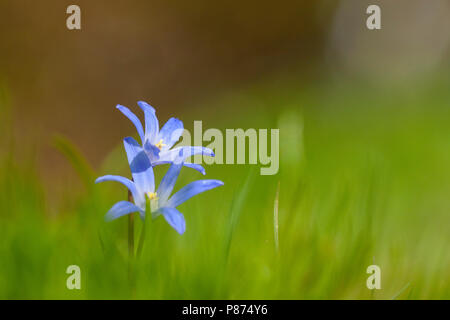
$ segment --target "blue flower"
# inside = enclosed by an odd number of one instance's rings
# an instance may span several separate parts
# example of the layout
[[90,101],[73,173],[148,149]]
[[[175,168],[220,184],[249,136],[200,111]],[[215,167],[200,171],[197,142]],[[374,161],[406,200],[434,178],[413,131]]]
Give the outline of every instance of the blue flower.
[[142,219],[144,219],[148,200],[150,203],[151,212],[154,218],[162,214],[167,222],[180,234],[183,234],[185,230],[185,220],[183,214],[175,208],[190,198],[200,193],[214,188],[223,185],[223,182],[218,180],[201,180],[195,181],[187,185],[170,197],[172,192],[177,178],[183,165],[183,149],[179,149],[179,155],[173,161],[168,171],[162,180],[158,188],[155,193],[155,183],[153,169],[150,161],[146,153],[136,140],[130,137],[124,138],[124,144],[133,179],[133,181],[121,176],[108,175],[97,178],[96,183],[107,181],[116,181],[125,185],[130,191],[134,200],[134,204],[128,201],[121,201],[117,203],[110,209],[106,215],[106,220],[112,220],[134,212],[139,212]]
[[[170,163],[172,163],[182,150],[184,159],[194,155],[200,154],[210,156],[214,156],[214,152],[208,148],[197,146],[196,147],[188,146],[178,147],[171,149],[180,138],[184,129],[182,121],[176,118],[170,118],[163,127],[159,131],[159,123],[155,113],[155,109],[145,102],[139,100],[138,104],[144,113],[145,119],[145,131],[141,122],[137,116],[126,107],[118,104],[117,107],[135,126],[140,137],[143,147],[151,162],[152,166]],[[200,164],[187,163],[183,163],[184,166],[193,168],[205,175],[205,170]]]

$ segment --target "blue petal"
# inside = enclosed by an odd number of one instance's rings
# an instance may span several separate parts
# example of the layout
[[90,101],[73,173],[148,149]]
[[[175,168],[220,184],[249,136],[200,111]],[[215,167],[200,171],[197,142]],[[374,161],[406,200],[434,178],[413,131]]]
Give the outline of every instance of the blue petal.
[[[184,161],[183,166],[187,167],[192,168],[198,171],[202,174],[205,175],[206,173],[205,169],[200,165],[191,163],[187,163],[185,162]],[[153,167],[160,165],[169,164],[174,163],[169,161],[164,161],[156,160],[158,161],[151,162]]]
[[155,109],[145,102],[143,101],[139,101],[138,104],[144,112],[145,116],[145,139],[149,141],[153,144],[155,144],[159,141],[156,141],[158,135],[159,129],[159,124],[155,114]]
[[183,165],[187,167],[192,168],[198,171],[203,175],[207,174],[206,173],[205,169],[201,165],[192,163],[184,163]]
[[160,149],[154,145],[152,144],[147,140],[144,145],[144,149],[148,156],[151,162],[152,163],[159,160]]
[[149,104],[144,101],[138,101],[138,105],[140,106],[143,111],[145,110],[143,109],[148,109],[149,111],[156,112],[156,110]]
[[159,198],[159,202],[162,207],[169,197],[174,187],[176,181],[178,177],[183,164],[181,158],[179,158],[174,161],[165,175],[161,181],[157,191],[157,194]]
[[137,116],[126,107],[119,104],[115,107],[119,110],[134,124],[141,139],[142,143],[144,143],[144,141],[145,137],[143,128],[141,123]]
[[124,215],[135,212],[139,212],[141,216],[144,214],[144,210],[143,210],[132,203],[127,201],[121,201],[117,203],[106,213],[105,220],[110,221],[118,218]]
[[192,197],[198,194],[216,187],[221,186],[224,184],[222,181],[216,180],[199,180],[191,183],[187,185],[181,189],[170,198],[167,203],[167,206],[176,207]]
[[209,156],[215,156],[213,151],[210,149],[205,147],[193,146],[182,146],[184,147],[179,147],[172,149],[168,151],[162,151],[159,155],[160,161],[166,161],[173,162],[179,155],[181,151],[182,154],[183,160],[191,156],[201,154]]
[[156,140],[162,139],[165,146],[162,148],[169,149],[180,139],[180,137],[183,132],[183,125],[182,121],[176,118],[170,118],[165,124],[162,128],[159,133],[159,138]]
[[147,155],[140,145],[131,137],[124,138],[124,144],[134,182],[139,192],[145,194],[149,192],[154,192],[155,185],[154,184],[154,175],[152,167],[149,159]]
[[185,232],[186,227],[185,220],[183,214],[176,209],[168,207],[164,207],[159,209],[159,210],[163,215],[165,219],[169,224],[171,226],[181,235]]
[[132,181],[126,178],[121,176],[110,175],[106,175],[96,179],[95,183],[98,183],[106,181],[115,181],[120,183],[124,185],[129,189],[132,194],[135,201],[139,199],[139,194],[135,185]]
[[158,160],[158,161],[151,162],[152,166],[154,167],[159,165],[170,164],[174,162],[166,161],[162,161]]

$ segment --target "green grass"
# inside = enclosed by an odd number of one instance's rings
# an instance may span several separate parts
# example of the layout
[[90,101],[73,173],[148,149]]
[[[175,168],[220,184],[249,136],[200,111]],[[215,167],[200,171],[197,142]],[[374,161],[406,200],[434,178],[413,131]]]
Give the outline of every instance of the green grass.
[[[180,237],[161,217],[149,223],[142,255],[133,267],[134,285],[128,280],[127,217],[106,224],[102,218],[112,204],[127,197],[126,189],[112,182],[93,186],[94,176],[107,173],[129,175],[125,156],[120,145],[105,157],[104,165],[94,172],[79,150],[61,137],[55,140],[56,147],[69,158],[84,184],[81,192],[63,192],[69,199],[56,199],[58,210],[51,210],[32,161],[18,160],[6,146],[0,154],[0,298],[113,299],[361,299],[450,299],[450,232],[450,129],[449,95],[445,83],[413,92],[399,90],[395,94],[362,88],[338,89],[325,85],[299,90],[287,84],[279,87],[262,84],[230,95],[218,96],[202,102],[187,115],[179,115],[187,125],[195,119],[204,119],[205,127],[234,128],[280,128],[280,173],[274,176],[261,176],[255,166],[221,165],[207,166],[207,177],[224,180],[225,186],[198,196],[179,207],[186,217],[188,231]],[[366,288],[366,267],[374,263],[382,269],[382,289],[372,292]],[[72,264],[80,265],[82,275],[82,291],[66,289],[66,267]],[[278,186],[279,249],[277,253],[274,235],[274,204]],[[175,188],[201,176],[194,171],[185,169]],[[141,221],[136,220],[136,244],[142,225]]]

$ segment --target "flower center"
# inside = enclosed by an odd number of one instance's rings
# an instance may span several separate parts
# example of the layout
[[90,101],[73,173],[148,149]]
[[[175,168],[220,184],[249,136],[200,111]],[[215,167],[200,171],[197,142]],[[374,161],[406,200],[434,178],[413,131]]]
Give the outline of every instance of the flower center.
[[156,192],[152,193],[153,192],[148,192],[147,195],[150,203],[150,208],[151,212],[155,212],[158,210],[159,204],[159,197],[158,197]]
[[163,143],[163,139],[162,139],[157,143],[154,145],[160,150],[165,146],[167,145]]
[[158,199],[157,194],[156,192],[152,193],[153,192],[148,192],[147,195],[149,199],[149,200],[153,200]]

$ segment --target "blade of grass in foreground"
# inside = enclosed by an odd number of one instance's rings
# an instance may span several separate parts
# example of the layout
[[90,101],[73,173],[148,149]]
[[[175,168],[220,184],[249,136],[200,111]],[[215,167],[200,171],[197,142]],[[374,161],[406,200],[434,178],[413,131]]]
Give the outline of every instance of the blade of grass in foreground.
[[232,240],[235,229],[240,217],[242,210],[244,202],[248,195],[249,187],[254,178],[256,170],[253,167],[247,176],[247,177],[241,189],[238,190],[233,197],[233,198],[230,210],[231,221],[227,232],[225,250],[225,259],[227,262],[229,254]]
[[407,290],[410,285],[409,281],[400,291],[391,298],[391,300],[395,300],[406,290]]
[[279,233],[278,235],[279,227],[279,220],[278,216],[279,210],[279,197],[280,185],[280,181],[278,181],[276,193],[274,203],[274,236],[275,250],[277,254],[279,250]]
[[229,255],[231,247],[232,239],[243,208],[244,203],[248,195],[249,190],[251,183],[254,179],[255,173],[256,171],[252,168],[248,174],[241,188],[236,191],[233,196],[232,201],[230,208],[230,221],[228,225],[224,239],[224,247],[223,262],[220,269],[217,283],[216,290],[218,290],[217,295],[222,298],[226,297],[228,288],[226,272],[229,261]]

